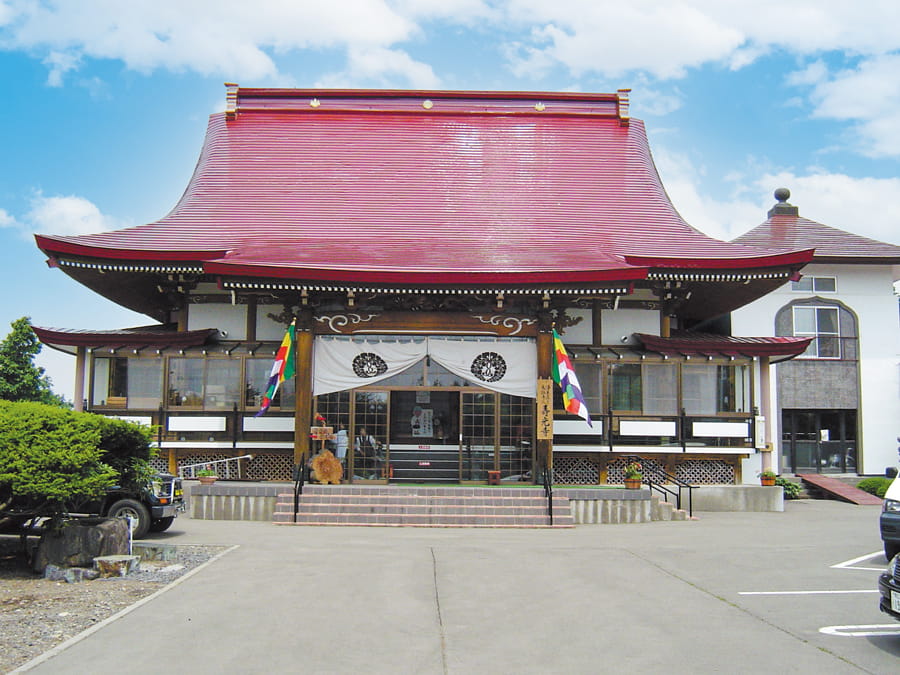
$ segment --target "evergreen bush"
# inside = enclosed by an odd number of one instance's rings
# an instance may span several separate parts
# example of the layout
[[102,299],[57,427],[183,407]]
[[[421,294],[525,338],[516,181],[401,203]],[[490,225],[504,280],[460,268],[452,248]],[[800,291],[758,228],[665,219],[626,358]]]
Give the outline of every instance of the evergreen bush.
[[856,486],[857,488],[864,491],[877,496],[883,498],[893,479],[884,477],[872,477],[861,480]]

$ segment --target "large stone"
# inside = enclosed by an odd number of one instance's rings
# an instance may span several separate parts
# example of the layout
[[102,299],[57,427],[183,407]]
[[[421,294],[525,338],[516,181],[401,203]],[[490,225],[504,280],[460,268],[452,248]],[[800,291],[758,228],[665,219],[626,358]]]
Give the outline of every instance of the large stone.
[[92,567],[94,558],[101,556],[127,554],[129,550],[129,534],[127,520],[117,518],[75,518],[64,521],[59,528],[45,530],[41,537],[34,559],[34,570],[40,574],[49,563],[61,567]]

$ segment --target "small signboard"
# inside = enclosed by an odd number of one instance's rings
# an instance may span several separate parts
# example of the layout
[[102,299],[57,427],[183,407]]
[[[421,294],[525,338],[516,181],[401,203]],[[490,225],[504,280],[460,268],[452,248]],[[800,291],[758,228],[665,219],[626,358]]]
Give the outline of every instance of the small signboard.
[[537,383],[537,395],[536,399],[537,407],[537,440],[552,440],[553,434],[553,383],[551,379],[545,378],[540,378]]
[[321,427],[313,426],[310,430],[311,437],[315,440],[332,440],[336,437],[333,431],[333,427]]

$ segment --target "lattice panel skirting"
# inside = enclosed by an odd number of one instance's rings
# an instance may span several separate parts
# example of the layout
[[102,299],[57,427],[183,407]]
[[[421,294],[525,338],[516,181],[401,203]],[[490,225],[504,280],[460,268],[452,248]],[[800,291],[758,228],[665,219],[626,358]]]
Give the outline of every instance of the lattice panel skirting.
[[[186,466],[226,459],[229,455],[218,453],[196,453],[177,457],[177,466],[180,471],[182,466]],[[204,467],[197,467],[201,469]]]
[[553,469],[554,483],[573,485],[595,485],[599,483],[599,468],[595,459],[588,457],[553,457]]
[[163,456],[159,456],[152,458],[149,462],[151,467],[155,472],[160,473],[168,473],[169,471],[167,454]]
[[[625,482],[624,469],[627,464],[635,458],[629,457],[619,457],[608,462],[607,467],[608,476],[606,481],[610,484],[621,484]],[[644,477],[660,483],[665,482],[665,466],[653,459],[645,458],[637,458],[637,461],[642,465]]]
[[680,462],[675,467],[675,477],[691,484],[735,484],[735,466],[721,459],[693,459]]
[[[281,453],[275,452],[252,452],[253,460],[241,460],[241,480],[256,481],[290,481],[292,478],[293,454],[292,450]],[[198,453],[178,457],[178,467],[224,459],[232,455],[227,455],[216,453]],[[232,464],[231,479],[238,479],[236,464]],[[224,478],[224,469],[220,469],[220,478]]]
[[248,463],[246,480],[259,480],[288,481],[292,479],[293,453],[289,451],[284,453],[254,453],[254,458]]

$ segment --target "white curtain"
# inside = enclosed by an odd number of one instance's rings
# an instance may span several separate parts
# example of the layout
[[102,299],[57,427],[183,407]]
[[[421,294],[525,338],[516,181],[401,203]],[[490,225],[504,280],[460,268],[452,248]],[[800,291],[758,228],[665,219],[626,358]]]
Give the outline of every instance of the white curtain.
[[369,385],[396,375],[423,359],[427,354],[427,341],[423,338],[406,340],[370,338],[365,339],[329,337],[322,336],[316,338],[314,346],[314,378],[313,395],[319,395]]
[[474,384],[499,392],[523,397],[534,398],[536,394],[537,366],[537,354],[535,341],[528,339],[472,339],[448,337],[428,337],[428,351],[431,358],[456,375]]
[[373,384],[403,371],[429,356],[446,369],[472,383],[502,393],[531,398],[536,396],[537,362],[536,343],[530,338],[458,338],[452,337],[404,338],[371,336],[363,338],[321,336],[316,338],[314,349],[314,396]]

